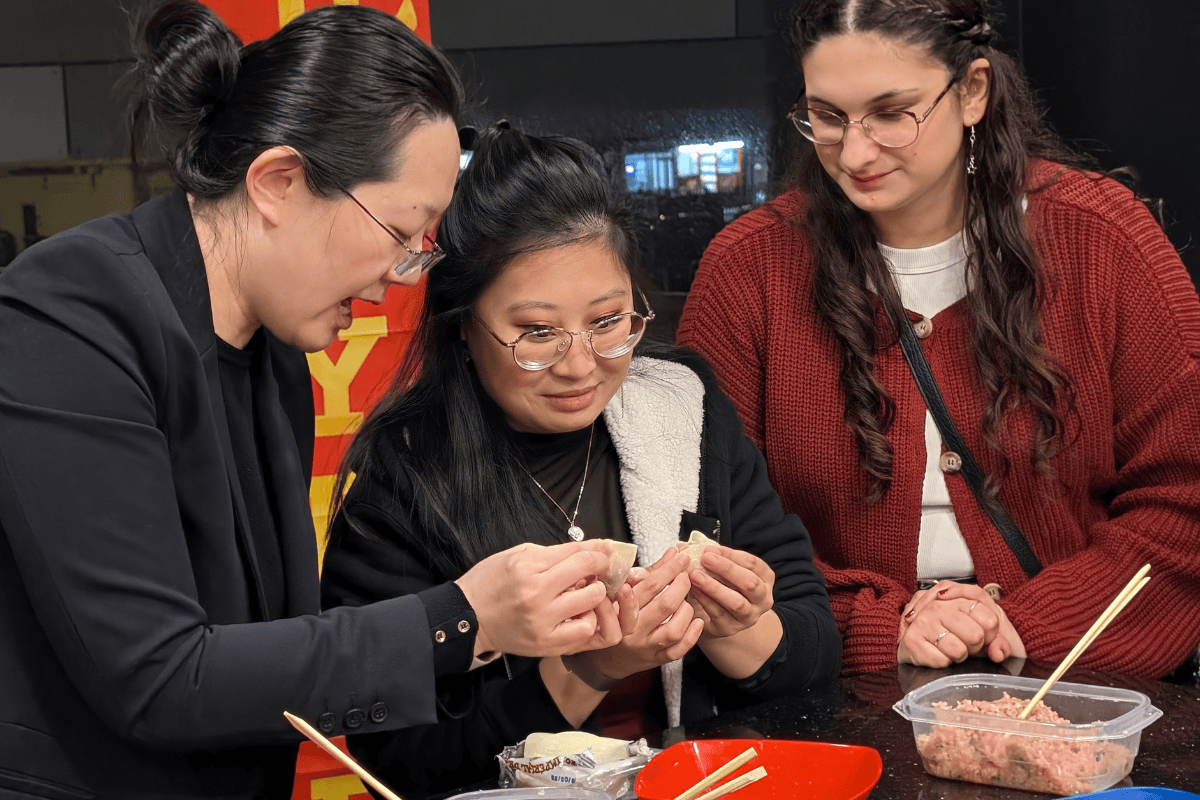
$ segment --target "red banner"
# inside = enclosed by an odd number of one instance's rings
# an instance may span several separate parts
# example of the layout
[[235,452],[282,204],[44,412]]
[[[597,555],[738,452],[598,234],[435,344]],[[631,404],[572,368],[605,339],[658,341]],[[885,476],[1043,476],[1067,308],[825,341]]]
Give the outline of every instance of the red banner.
[[417,33],[424,41],[431,42],[429,19],[428,0],[202,0],[219,13],[222,18],[246,43],[268,37],[288,22],[307,10],[325,5],[361,5],[374,7],[396,16]]

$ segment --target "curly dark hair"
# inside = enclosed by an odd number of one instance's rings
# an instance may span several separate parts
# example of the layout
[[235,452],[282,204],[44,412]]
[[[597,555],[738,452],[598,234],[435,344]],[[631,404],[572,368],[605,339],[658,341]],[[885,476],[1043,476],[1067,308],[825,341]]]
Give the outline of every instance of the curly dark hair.
[[[1027,186],[1030,162],[1039,159],[1099,174],[1092,159],[1069,150],[1044,124],[1041,111],[1018,64],[996,46],[998,15],[988,0],[802,0],[795,9],[790,38],[797,65],[824,38],[850,32],[869,33],[926,50],[946,67],[952,81],[962,82],[973,60],[987,58],[992,74],[985,116],[976,127],[976,171],[968,180],[963,222],[968,254],[968,295],[977,373],[992,398],[981,419],[985,441],[1002,455],[1002,474],[989,476],[989,496],[994,498],[1010,465],[1002,447],[1004,415],[1025,403],[1033,411],[1032,463],[1042,473],[1053,477],[1049,459],[1069,440],[1064,428],[1075,406],[1069,376],[1042,345],[1040,311],[1047,290],[1043,270],[1026,228],[1022,200],[1046,186]],[[870,216],[855,206],[823,168],[813,147],[804,142],[805,149],[784,184],[807,196],[806,216],[792,221],[806,230],[814,246],[816,307],[841,347],[840,385],[845,397],[844,420],[855,437],[861,466],[869,475],[868,501],[879,501],[891,486],[894,452],[887,435],[895,417],[895,402],[874,374],[875,357],[882,344],[874,323],[879,302],[897,331],[905,314],[891,274],[879,250]]]

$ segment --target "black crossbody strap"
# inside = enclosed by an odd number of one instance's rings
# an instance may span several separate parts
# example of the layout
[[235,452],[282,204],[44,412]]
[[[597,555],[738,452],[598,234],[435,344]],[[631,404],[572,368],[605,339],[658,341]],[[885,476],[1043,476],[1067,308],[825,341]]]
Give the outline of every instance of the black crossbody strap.
[[1000,533],[1028,577],[1032,578],[1041,571],[1042,565],[1019,528],[998,498],[988,498],[985,492],[984,476],[967,445],[963,440],[945,404],[941,393],[909,319],[904,314],[904,323],[899,332],[899,341],[912,374],[946,446],[960,456],[962,463],[961,472],[980,506]]

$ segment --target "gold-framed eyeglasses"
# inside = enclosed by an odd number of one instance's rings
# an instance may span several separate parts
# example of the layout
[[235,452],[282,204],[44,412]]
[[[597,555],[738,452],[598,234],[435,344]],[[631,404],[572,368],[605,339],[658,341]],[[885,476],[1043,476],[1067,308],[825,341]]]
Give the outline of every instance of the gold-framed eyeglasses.
[[867,114],[859,120],[850,120],[843,114],[828,109],[808,107],[800,104],[803,95],[786,116],[801,134],[814,143],[822,145],[833,145],[841,143],[850,125],[858,124],[867,136],[883,147],[896,148],[908,146],[918,139],[920,126],[929,116],[940,101],[958,80],[950,81],[920,118],[914,112],[901,110],[880,111]]
[[481,319],[473,314],[475,319],[500,345],[510,348],[517,366],[529,371],[539,371],[549,368],[563,359],[570,349],[576,336],[582,337],[594,354],[600,358],[613,359],[629,353],[643,337],[647,324],[656,317],[643,293],[638,290],[648,313],[644,315],[635,311],[608,315],[597,321],[590,329],[574,332],[559,327],[541,326],[522,334],[510,342],[506,342]]
[[415,272],[418,277],[424,274],[445,257],[445,251],[434,241],[432,250],[413,251],[402,238],[380,220],[356,198],[347,189],[340,190],[369,216],[376,223],[406,250],[408,255],[397,264],[393,269],[398,276],[405,277]]

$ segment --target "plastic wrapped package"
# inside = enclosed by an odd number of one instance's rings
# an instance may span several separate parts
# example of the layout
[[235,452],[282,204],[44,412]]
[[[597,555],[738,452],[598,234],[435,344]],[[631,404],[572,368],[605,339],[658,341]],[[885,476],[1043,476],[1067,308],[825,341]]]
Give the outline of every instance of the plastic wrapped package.
[[[636,797],[633,787],[638,773],[659,750],[649,747],[644,739],[622,742],[577,732],[569,732],[535,740],[540,734],[534,734],[524,741],[507,748],[497,757],[500,763],[500,785],[505,788],[520,787],[528,788],[573,786],[605,792],[616,800],[632,800]],[[538,746],[529,751],[537,754],[526,757],[526,743],[533,741]],[[597,760],[596,751],[600,754],[602,760]]]

